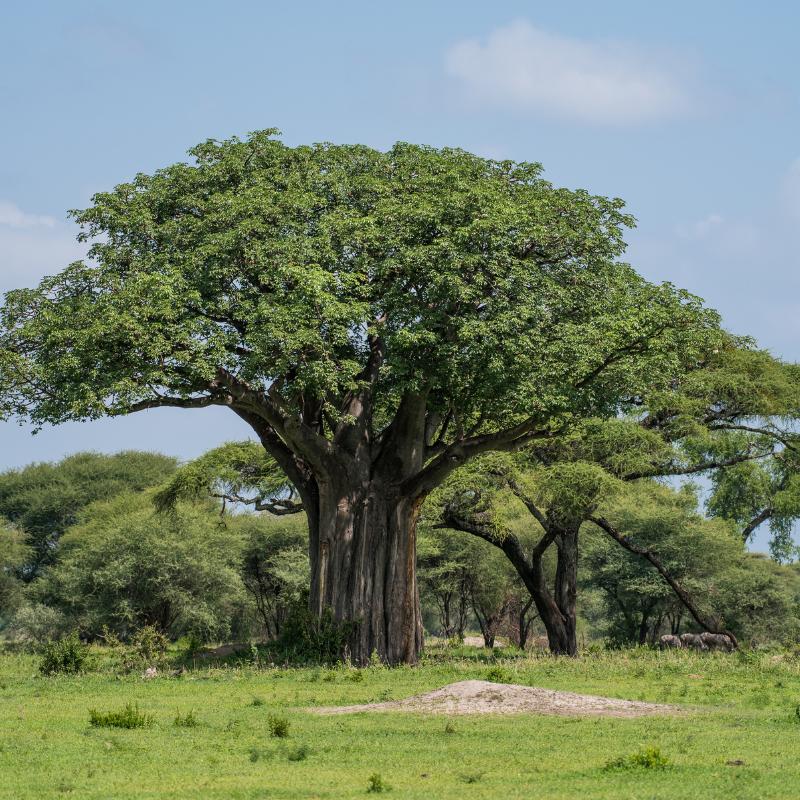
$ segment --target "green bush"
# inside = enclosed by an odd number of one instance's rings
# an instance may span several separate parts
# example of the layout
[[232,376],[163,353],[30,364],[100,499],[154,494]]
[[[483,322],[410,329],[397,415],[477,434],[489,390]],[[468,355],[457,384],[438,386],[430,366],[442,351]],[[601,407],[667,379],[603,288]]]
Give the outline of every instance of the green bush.
[[185,715],[181,715],[178,711],[174,719],[174,725],[177,727],[193,728],[198,726],[199,722],[191,709]]
[[[242,544],[240,535],[231,527],[220,526],[218,511],[211,505],[181,506],[172,514],[156,514],[148,493],[120,495],[84,509],[78,524],[70,527],[60,540],[60,558],[37,582],[37,594],[49,605],[63,612],[70,619],[80,620],[82,630],[91,636],[99,636],[105,629],[128,641],[134,633],[154,626],[170,638],[194,633],[199,640],[225,640],[231,634],[232,624],[247,599],[239,572]],[[136,639],[145,656],[159,647],[158,637],[151,630]]]
[[76,633],[59,640],[48,642],[42,649],[42,656],[39,666],[40,672],[45,675],[51,675],[59,673],[74,674],[81,672],[83,668],[88,655],[88,647],[81,642]]
[[90,710],[90,725],[94,727],[107,727],[128,729],[143,728],[152,726],[154,722],[153,716],[139,711],[138,706],[128,703],[122,710],[103,712],[95,710]]
[[508,672],[499,666],[494,666],[488,670],[486,674],[486,680],[489,681],[499,683],[510,683],[511,678]]
[[307,595],[294,604],[284,625],[281,635],[276,643],[277,652],[287,660],[301,663],[332,664],[342,659],[348,640],[356,629],[358,623],[354,621],[336,622],[330,609],[324,609],[322,616],[318,618],[309,611]]
[[287,754],[287,759],[292,762],[296,762],[305,760],[310,752],[309,746],[302,744],[290,750]]
[[371,793],[381,793],[390,789],[389,785],[385,783],[382,777],[379,773],[373,773],[368,780],[368,787],[367,791]]
[[287,718],[281,716],[270,714],[267,719],[268,728],[272,737],[279,738],[284,738],[288,737],[290,724]]
[[32,650],[39,648],[51,641],[62,638],[69,633],[72,626],[63,613],[56,609],[40,603],[22,604],[13,616],[5,633],[10,640]]
[[651,745],[625,757],[621,757],[607,763],[605,768],[608,770],[644,768],[645,769],[664,769],[671,765],[671,761],[661,753],[660,749]]
[[144,662],[150,663],[158,660],[162,657],[168,648],[169,642],[165,635],[152,625],[146,625],[142,627],[131,637],[130,644],[135,654]]

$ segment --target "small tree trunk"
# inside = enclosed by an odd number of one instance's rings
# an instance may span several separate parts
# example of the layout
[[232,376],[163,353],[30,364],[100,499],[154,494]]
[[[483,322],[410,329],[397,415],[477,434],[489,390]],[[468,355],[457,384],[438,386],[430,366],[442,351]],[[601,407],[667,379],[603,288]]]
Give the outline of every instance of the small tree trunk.
[[518,570],[530,593],[546,631],[550,653],[558,655],[576,655],[577,647],[574,637],[574,627],[572,637],[565,616],[547,587],[541,557],[533,561],[530,569],[523,572]]
[[320,487],[319,518],[310,542],[311,578],[310,604],[312,612],[320,616],[328,608],[337,622],[354,624],[353,632],[348,638],[346,655],[357,665],[367,664],[373,651],[387,664],[417,663],[422,646],[422,626],[416,572],[416,525],[420,502],[392,495],[391,488],[374,482],[362,490],[337,491]]
[[451,606],[451,593],[447,592],[444,596],[442,606],[442,612],[443,634],[446,638],[450,638],[452,636],[451,617],[450,604]]
[[649,616],[648,612],[643,612],[640,621],[638,633],[638,644],[641,646],[647,644],[647,636],[649,628]]
[[469,590],[467,580],[463,577],[459,584],[458,609],[458,617],[456,629],[456,634],[459,639],[463,641],[466,629],[468,619],[469,603]]
[[565,652],[569,655],[578,655],[576,627],[577,611],[578,540],[579,525],[575,525],[563,530],[557,538],[556,543],[558,552],[554,594],[556,602],[563,618],[566,644]]

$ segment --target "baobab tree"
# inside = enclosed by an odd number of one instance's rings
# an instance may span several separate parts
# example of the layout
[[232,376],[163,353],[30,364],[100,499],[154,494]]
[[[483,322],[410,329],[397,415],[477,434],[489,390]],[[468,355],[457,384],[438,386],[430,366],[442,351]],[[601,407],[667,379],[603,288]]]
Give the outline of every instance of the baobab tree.
[[538,164],[488,160],[457,150],[398,144],[385,153],[362,146],[285,146],[271,129],[240,140],[208,141],[191,150],[192,163],[178,163],[94,196],[91,208],[73,213],[91,247],[88,256],[33,289],[8,292],[0,319],[0,413],[42,424],[134,413],[149,409],[224,406],[244,420],[293,485],[310,523],[311,611],[355,623],[348,654],[363,664],[374,650],[388,663],[416,662],[422,639],[415,561],[415,527],[421,503],[451,472],[484,452],[514,450],[567,428],[576,417],[615,415],[647,387],[667,386],[717,336],[717,319],[697,299],[668,285],[652,285],[619,260],[624,250],[623,231],[633,222],[620,201],[554,187],[542,179]]

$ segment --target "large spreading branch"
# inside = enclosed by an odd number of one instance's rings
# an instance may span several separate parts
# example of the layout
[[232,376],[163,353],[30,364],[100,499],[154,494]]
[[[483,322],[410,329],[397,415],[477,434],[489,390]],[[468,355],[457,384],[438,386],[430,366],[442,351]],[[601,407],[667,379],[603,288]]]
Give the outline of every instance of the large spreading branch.
[[662,467],[655,467],[649,470],[643,470],[626,473],[620,478],[628,482],[645,478],[670,477],[688,475],[734,466],[745,462],[763,459],[773,455],[773,450],[760,453],[744,453],[724,459],[708,460],[688,465],[670,465]]

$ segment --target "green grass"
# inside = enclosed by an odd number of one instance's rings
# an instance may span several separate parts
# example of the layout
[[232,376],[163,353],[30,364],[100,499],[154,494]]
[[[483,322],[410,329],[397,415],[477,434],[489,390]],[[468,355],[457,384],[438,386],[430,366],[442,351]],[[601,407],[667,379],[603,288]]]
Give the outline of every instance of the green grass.
[[[246,663],[194,668],[182,675],[143,680],[139,673],[119,674],[109,653],[93,648],[85,674],[40,676],[35,656],[0,654],[0,798],[115,798],[220,798],[365,798],[378,779],[389,798],[576,798],[640,800],[676,798],[797,798],[800,794],[800,660],[786,656],[634,651],[588,655],[576,660],[529,657],[492,658],[482,651],[452,650],[431,655],[420,668],[256,669]],[[630,719],[557,717],[525,715],[451,718],[397,713],[318,716],[305,712],[305,707],[397,699],[465,679],[499,674],[517,683],[639,700],[675,703],[699,709],[691,715]],[[149,727],[128,729],[93,727],[89,710],[117,711],[129,705],[154,721]],[[271,736],[269,720],[286,719],[288,737]],[[197,717],[197,726],[175,725],[176,717]]]
[[96,727],[131,729],[150,727],[154,722],[153,715],[140,712],[138,706],[128,703],[123,709],[110,711],[98,711],[92,708],[89,713],[89,722],[91,726]]

